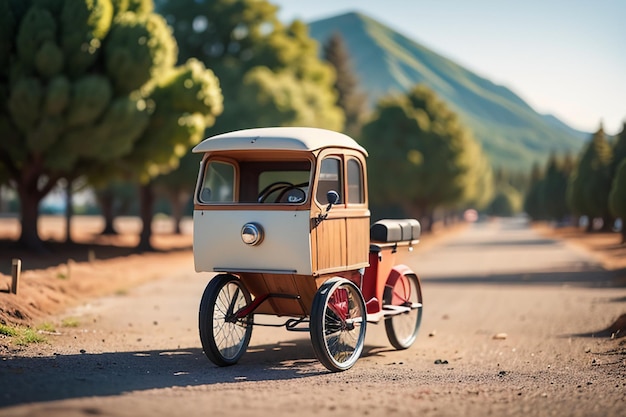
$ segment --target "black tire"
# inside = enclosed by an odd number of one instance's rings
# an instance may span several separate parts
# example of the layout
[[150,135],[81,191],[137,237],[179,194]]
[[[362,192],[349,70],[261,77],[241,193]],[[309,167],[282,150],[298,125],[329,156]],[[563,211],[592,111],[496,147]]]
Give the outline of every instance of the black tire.
[[383,305],[410,306],[411,308],[409,312],[388,316],[385,320],[385,329],[389,341],[394,348],[401,350],[409,348],[415,341],[421,322],[423,312],[421,284],[417,276],[413,274],[400,276],[395,282],[386,285],[383,297]]
[[315,294],[312,306],[310,320],[310,330],[311,340],[316,357],[329,370],[335,372],[347,370],[353,366],[360,356],[363,349],[366,329],[366,309],[364,300],[361,292],[355,284],[343,278],[332,278],[324,283]]
[[220,274],[211,279],[206,287],[201,300],[199,312],[199,330],[201,342],[205,355],[214,363],[219,366],[227,366],[235,364],[245,352],[251,337],[253,318],[252,314],[242,318],[236,319],[233,314],[251,302],[251,297],[249,292],[236,276],[225,274]]

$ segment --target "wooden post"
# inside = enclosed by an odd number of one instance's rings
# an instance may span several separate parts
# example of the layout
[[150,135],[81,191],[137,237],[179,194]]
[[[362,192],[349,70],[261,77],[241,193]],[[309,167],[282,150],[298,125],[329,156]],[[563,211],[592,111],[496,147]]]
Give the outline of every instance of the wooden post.
[[12,262],[12,278],[11,293],[16,294],[17,294],[18,284],[19,279],[21,272],[21,260],[19,259],[13,259]]

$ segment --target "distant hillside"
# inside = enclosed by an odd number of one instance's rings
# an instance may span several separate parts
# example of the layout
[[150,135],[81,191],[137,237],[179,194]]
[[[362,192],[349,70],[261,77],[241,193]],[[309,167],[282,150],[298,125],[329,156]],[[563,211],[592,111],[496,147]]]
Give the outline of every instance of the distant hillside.
[[436,92],[461,118],[481,143],[495,165],[527,170],[535,161],[543,161],[553,151],[578,153],[589,134],[575,130],[553,116],[539,114],[511,90],[483,78],[369,17],[359,13],[349,13],[309,23],[311,36],[323,44],[335,31],[341,34],[351,55],[353,67],[359,78],[363,90],[367,92],[372,103],[382,96],[394,92],[404,92],[418,83],[424,83]]

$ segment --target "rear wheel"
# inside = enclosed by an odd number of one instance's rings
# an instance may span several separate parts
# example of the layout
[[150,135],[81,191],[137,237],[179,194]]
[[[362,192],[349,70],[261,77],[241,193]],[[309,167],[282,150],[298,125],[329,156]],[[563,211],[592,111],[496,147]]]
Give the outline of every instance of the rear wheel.
[[325,282],[316,293],[312,305],[310,321],[310,332],[312,344],[317,358],[326,368],[334,372],[347,370],[353,366],[360,356],[363,349],[366,326],[366,314],[365,303],[361,292],[355,284],[343,278],[334,278]]
[[238,319],[236,313],[242,308],[251,303],[251,297],[249,292],[237,277],[225,274],[216,276],[208,283],[201,300],[199,314],[199,330],[201,342],[205,355],[214,363],[219,366],[227,366],[235,364],[245,352],[250,340],[252,329],[252,314]]
[[395,280],[391,280],[386,285],[383,297],[383,306],[403,307],[407,310],[398,314],[388,316],[385,320],[385,328],[388,339],[393,347],[400,350],[409,348],[415,341],[420,326],[423,311],[421,285],[417,276],[413,274],[402,275]]

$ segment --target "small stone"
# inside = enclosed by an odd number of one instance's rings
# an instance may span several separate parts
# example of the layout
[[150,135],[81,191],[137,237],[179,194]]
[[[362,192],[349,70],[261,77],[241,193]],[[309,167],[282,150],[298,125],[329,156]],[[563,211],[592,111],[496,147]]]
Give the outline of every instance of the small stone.
[[428,335],[428,337],[434,337],[436,334],[436,330],[432,330]]
[[438,359],[434,361],[434,364],[438,364],[436,365],[443,364],[448,364],[448,361],[446,360]]
[[507,333],[505,333],[501,332],[501,333],[494,334],[492,338],[495,340],[503,340],[507,339],[508,336]]
[[86,350],[84,349],[80,349],[80,351],[78,351],[82,354],[85,354],[86,352]]

